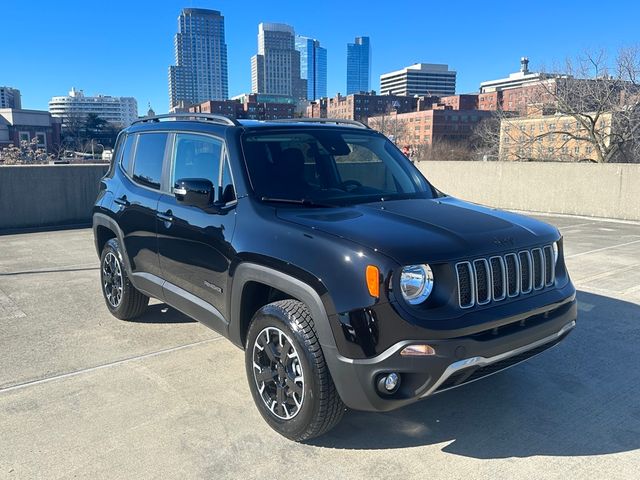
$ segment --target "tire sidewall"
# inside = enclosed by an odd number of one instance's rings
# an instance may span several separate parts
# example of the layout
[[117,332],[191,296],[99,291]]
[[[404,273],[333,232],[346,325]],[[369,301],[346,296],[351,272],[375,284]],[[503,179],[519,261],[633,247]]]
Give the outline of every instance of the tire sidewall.
[[[126,297],[129,293],[127,287],[128,283],[122,255],[118,243],[116,239],[110,239],[104,246],[100,259],[100,285],[103,297],[108,308],[113,315],[117,316],[126,302]],[[108,253],[113,253],[116,257],[119,263],[122,274],[122,280],[123,286],[122,297],[119,305],[115,308],[110,304],[106,296],[106,293],[104,289],[103,270],[103,263],[105,258]]]
[[[276,431],[286,437],[295,440],[308,430],[310,425],[318,414],[319,406],[318,395],[320,391],[319,378],[314,356],[310,351],[300,328],[293,322],[289,318],[283,309],[274,305],[267,305],[256,313],[249,329],[245,351],[245,362],[247,377],[251,394],[258,409],[265,421]],[[268,408],[259,392],[255,381],[253,369],[253,357],[254,343],[259,333],[266,327],[275,327],[281,330],[291,339],[298,354],[304,377],[304,391],[302,407],[293,419],[286,420],[276,417]]]

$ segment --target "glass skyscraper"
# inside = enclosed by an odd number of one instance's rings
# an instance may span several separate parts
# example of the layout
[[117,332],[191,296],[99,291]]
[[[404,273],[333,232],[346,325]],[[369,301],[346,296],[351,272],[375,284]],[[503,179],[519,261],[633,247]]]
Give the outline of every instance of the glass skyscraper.
[[347,82],[346,95],[350,94],[370,91],[371,86],[370,82],[371,70],[371,50],[369,37],[356,37],[354,43],[347,43]]
[[320,46],[320,41],[296,34],[295,47],[300,53],[300,64],[301,78],[307,80],[307,100],[315,100],[327,96],[327,52],[325,48]]
[[183,107],[209,100],[223,100],[228,98],[228,82],[227,49],[225,38],[224,18],[219,11],[196,8],[184,8],[178,18],[178,29],[174,41],[176,66],[169,66],[169,81],[170,109],[177,107]]

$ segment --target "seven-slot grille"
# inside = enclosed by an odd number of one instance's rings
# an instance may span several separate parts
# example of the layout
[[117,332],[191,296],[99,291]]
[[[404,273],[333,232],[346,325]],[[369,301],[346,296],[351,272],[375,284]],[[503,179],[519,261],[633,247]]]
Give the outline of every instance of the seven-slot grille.
[[555,264],[552,246],[548,245],[541,248],[535,248],[505,255],[460,262],[455,265],[458,284],[459,304],[461,308],[469,308],[475,305],[484,305],[492,301],[498,301],[539,290],[552,285],[555,280]]

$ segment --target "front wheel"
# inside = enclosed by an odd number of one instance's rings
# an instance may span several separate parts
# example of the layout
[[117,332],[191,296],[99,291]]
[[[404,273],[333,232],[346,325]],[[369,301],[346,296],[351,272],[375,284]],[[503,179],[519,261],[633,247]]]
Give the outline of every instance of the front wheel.
[[282,300],[264,306],[255,314],[248,332],[245,354],[246,370],[250,389],[258,410],[269,425],[280,434],[295,441],[304,441],[326,433],[340,421],[345,409],[331,378],[319,342],[315,333],[313,320],[307,308],[303,303],[293,300]]

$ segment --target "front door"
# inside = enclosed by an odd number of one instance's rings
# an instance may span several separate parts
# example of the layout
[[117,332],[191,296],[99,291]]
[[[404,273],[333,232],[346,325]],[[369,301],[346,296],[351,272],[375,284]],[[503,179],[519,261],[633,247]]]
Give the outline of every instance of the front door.
[[[188,301],[195,301],[191,295],[213,307],[224,318],[229,319],[225,302],[229,265],[233,255],[231,241],[235,225],[235,202],[230,202],[227,207],[203,208],[181,204],[171,192],[161,195],[158,206],[158,243],[160,264],[164,279],[171,285],[165,285],[165,292],[174,286],[187,292]],[[221,178],[225,178],[226,165],[223,141],[210,135],[186,134],[175,134],[172,157],[171,186],[179,179],[190,178],[208,179],[214,184],[217,200],[221,193]],[[221,325],[215,323],[210,326],[218,330]],[[198,318],[205,323],[207,319]]]

